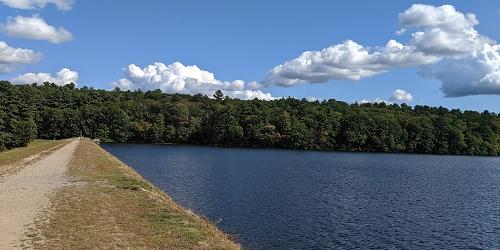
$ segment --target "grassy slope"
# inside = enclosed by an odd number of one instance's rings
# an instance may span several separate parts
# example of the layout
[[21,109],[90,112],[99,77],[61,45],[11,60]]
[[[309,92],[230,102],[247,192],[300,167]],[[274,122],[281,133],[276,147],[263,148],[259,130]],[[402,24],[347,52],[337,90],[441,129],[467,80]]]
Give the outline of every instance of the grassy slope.
[[82,140],[70,164],[70,169],[69,173],[79,184],[66,187],[54,195],[51,212],[37,222],[29,237],[31,243],[35,248],[52,249],[138,248],[147,249],[240,249],[229,237],[207,221],[184,209],[175,203],[165,194],[146,181],[133,170],[109,154],[98,146],[88,140]]
[[[37,156],[42,156],[45,154],[49,153],[57,147],[65,144],[69,142],[69,140],[61,140],[57,141],[51,140],[35,140],[26,147],[20,148],[16,148],[11,150],[5,151],[0,153],[0,175],[5,173],[14,168],[17,168],[30,162],[29,158],[34,158],[31,160],[36,160]],[[26,160],[28,162],[22,162]]]

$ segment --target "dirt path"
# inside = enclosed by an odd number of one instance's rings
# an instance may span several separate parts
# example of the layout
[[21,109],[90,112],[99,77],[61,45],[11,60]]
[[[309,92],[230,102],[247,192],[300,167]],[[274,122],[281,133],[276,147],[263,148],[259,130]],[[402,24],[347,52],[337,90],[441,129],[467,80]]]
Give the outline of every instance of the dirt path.
[[18,248],[22,243],[21,241],[27,228],[35,219],[38,214],[48,207],[50,201],[49,194],[58,188],[67,185],[69,180],[65,173],[72,156],[79,142],[75,140],[46,157],[28,166],[13,174],[0,177],[0,249],[10,249],[17,246]]

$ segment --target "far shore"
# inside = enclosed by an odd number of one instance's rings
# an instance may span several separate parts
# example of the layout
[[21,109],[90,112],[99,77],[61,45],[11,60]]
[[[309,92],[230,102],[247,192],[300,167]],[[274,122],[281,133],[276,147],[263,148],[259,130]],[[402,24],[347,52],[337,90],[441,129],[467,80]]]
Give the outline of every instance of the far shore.
[[264,150],[268,149],[277,150],[289,150],[305,152],[320,152],[343,153],[354,153],[377,154],[388,154],[403,155],[442,156],[452,156],[475,157],[500,157],[500,155],[496,156],[490,155],[481,155],[459,154],[449,154],[427,153],[405,152],[394,152],[372,151],[357,151],[339,150],[317,149],[308,149],[292,148],[270,147],[252,146],[254,147],[244,146],[232,146],[213,144],[209,144],[193,143],[189,144],[185,143],[155,143],[135,141],[127,142],[101,141],[100,140],[100,144],[137,144],[160,145],[188,146],[209,147],[223,148],[248,149],[259,149]]

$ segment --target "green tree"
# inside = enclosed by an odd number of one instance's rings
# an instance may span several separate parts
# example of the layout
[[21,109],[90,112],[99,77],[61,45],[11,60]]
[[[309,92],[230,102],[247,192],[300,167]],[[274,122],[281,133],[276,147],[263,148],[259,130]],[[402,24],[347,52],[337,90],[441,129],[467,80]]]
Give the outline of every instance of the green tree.
[[479,112],[417,105],[413,108],[404,104],[350,104],[334,100],[312,102],[290,98],[267,101],[254,99],[246,101],[224,97],[223,91],[216,91],[213,99],[202,95],[164,94],[160,90],[146,91],[99,90],[87,87],[78,88],[74,85],[58,86],[52,83],[24,85],[13,85],[5,81],[0,81],[0,150],[26,145],[33,138],[66,138],[80,135],[118,142],[146,142],[159,143],[168,142],[234,146],[361,151],[428,153],[490,155],[500,155],[500,115],[489,111]]
[[218,100],[222,100],[224,96],[223,92],[221,90],[217,90],[214,94],[214,98]]

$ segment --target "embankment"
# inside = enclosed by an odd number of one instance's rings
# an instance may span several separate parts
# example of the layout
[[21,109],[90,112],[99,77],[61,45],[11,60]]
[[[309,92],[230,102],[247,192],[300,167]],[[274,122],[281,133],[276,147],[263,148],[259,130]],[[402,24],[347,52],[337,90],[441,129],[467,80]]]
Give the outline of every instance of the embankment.
[[132,169],[89,140],[83,138],[75,149],[66,171],[67,176],[72,184],[57,189],[50,195],[50,203],[46,210],[37,217],[25,234],[24,245],[38,249],[171,249],[240,249],[239,245],[235,243],[228,235],[222,232],[213,224],[177,204],[166,194],[145,180]]

